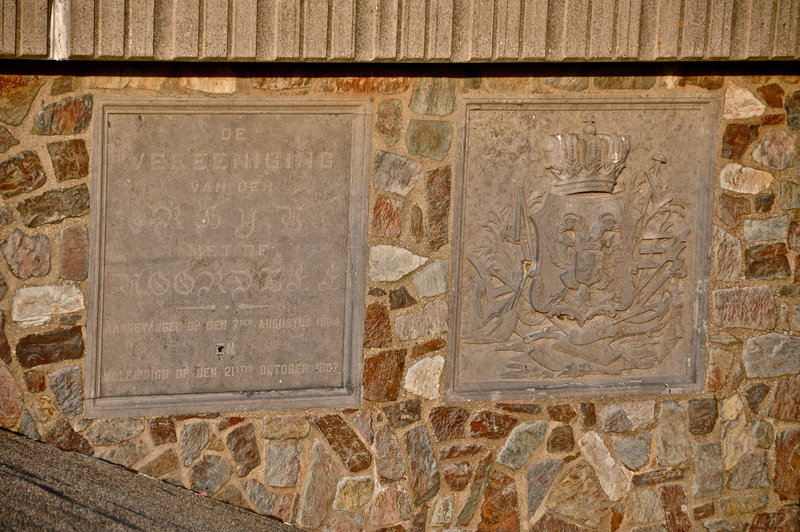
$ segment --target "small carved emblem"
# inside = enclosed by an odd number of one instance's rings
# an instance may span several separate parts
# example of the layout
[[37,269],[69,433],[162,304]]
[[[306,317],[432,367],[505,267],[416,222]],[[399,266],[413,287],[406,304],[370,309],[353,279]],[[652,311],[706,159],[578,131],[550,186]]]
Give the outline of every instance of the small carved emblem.
[[484,223],[481,244],[468,250],[467,259],[478,276],[462,340],[475,344],[488,344],[496,351],[518,353],[506,367],[503,379],[545,378],[583,375],[590,372],[616,374],[626,370],[651,368],[667,355],[685,332],[680,330],[679,279],[684,276],[683,253],[687,245],[686,204],[670,195],[663,184],[668,166],[665,157],[654,153],[648,167],[637,170],[622,184],[617,181],[625,166],[632,139],[621,134],[598,134],[592,122],[582,134],[568,133],[547,136],[541,146],[545,168],[554,182],[549,192],[530,195],[521,187],[512,193],[506,206]]

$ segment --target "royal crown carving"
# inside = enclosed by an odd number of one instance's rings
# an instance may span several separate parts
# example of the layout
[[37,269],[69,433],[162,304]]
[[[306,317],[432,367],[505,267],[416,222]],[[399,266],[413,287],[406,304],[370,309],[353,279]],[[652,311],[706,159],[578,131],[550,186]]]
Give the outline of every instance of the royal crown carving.
[[588,126],[583,134],[567,133],[547,136],[542,143],[542,149],[545,162],[545,169],[549,170],[557,179],[553,189],[560,194],[575,194],[593,192],[612,193],[616,184],[617,178],[623,169],[630,149],[629,138],[618,134],[597,134],[593,124]]

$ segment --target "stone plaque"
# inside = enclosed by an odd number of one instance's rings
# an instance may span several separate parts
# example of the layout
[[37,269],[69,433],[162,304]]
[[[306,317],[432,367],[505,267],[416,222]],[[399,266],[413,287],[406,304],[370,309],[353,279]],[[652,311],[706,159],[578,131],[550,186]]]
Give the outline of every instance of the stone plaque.
[[98,101],[93,133],[92,258],[88,336],[86,411],[89,416],[120,416],[357,404],[360,391],[360,363],[362,349],[370,114],[364,101],[310,101],[286,103],[227,101],[128,101]]
[[717,147],[717,101],[712,97],[590,97],[519,99],[466,99],[461,110],[463,136],[455,188],[454,269],[449,336],[449,396],[451,400],[577,395],[644,394],[699,390],[703,385],[712,205]]

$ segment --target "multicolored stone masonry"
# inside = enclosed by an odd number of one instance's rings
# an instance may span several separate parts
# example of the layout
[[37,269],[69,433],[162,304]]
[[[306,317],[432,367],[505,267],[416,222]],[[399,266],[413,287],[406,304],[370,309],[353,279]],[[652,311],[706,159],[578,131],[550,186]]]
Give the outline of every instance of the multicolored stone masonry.
[[[179,69],[164,71],[165,76],[110,75],[4,76],[0,79],[0,251],[0,324],[0,425],[68,450],[90,455],[310,530],[483,530],[800,531],[800,171],[796,141],[800,127],[800,76],[783,76],[495,77],[489,67],[468,77],[182,77]],[[90,249],[97,236],[88,231],[93,139],[90,124],[100,96],[283,100],[301,97],[365,98],[372,113],[366,288],[360,404],[351,408],[322,408],[88,419],[83,409]],[[454,196],[460,138],[457,110],[463,96],[513,97],[541,95],[713,95],[721,100],[714,179],[702,184],[713,194],[713,229],[707,241],[710,273],[703,391],[690,394],[540,398],[534,401],[492,400],[446,403],[449,298],[451,284]]]

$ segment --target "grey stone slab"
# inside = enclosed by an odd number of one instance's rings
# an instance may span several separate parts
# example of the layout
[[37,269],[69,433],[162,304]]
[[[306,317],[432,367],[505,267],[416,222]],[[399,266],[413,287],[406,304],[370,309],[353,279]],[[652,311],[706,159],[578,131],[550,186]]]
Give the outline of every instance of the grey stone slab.
[[329,53],[328,57],[332,59],[350,59],[354,58],[355,35],[355,2],[351,0],[330,0],[329,23],[329,32],[330,40]]
[[26,57],[45,57],[48,53],[49,17],[48,0],[27,0],[17,4],[17,15],[19,22],[17,28],[17,51],[19,56]]
[[0,8],[2,11],[2,24],[0,27],[0,52],[4,55],[14,55],[16,51],[16,0],[3,0],[0,3]]
[[425,29],[425,20],[426,6],[424,0],[410,0],[402,2],[400,9],[401,24],[398,59],[403,60],[420,59],[424,58]]
[[104,417],[351,404],[358,400],[363,327],[368,163],[369,114],[363,100],[317,100],[304,103],[276,103],[233,100],[218,105],[207,101],[102,100],[95,103],[95,132],[90,281],[91,304],[88,325],[86,415]]
[[69,15],[70,55],[75,58],[84,57],[91,57],[94,53],[94,42],[95,30],[94,23],[95,19],[94,14],[95,4],[95,0],[71,0],[69,8]]
[[201,44],[200,57],[205,58],[225,58],[228,53],[228,0],[206,0],[202,15],[202,40]]
[[700,389],[704,381],[705,324],[711,227],[711,193],[705,183],[713,182],[718,100],[712,96],[627,98],[594,96],[499,99],[466,97],[461,111],[463,135],[454,192],[453,248],[449,332],[448,399],[522,398],[544,395],[622,395]]
[[124,53],[125,17],[125,0],[100,0],[97,4],[98,17],[97,32],[97,53],[104,57],[122,57]]
[[127,43],[126,56],[133,58],[144,58],[153,56],[154,24],[154,0],[128,0],[127,38]]
[[257,0],[236,0],[231,2],[232,18],[231,31],[232,29],[231,42],[231,48],[230,53],[233,58],[240,59],[248,59],[256,57],[257,26]]
[[305,21],[303,47],[303,57],[307,59],[325,59],[327,52],[328,14],[328,4],[327,0],[307,0],[304,5],[305,9]]

